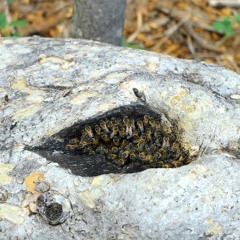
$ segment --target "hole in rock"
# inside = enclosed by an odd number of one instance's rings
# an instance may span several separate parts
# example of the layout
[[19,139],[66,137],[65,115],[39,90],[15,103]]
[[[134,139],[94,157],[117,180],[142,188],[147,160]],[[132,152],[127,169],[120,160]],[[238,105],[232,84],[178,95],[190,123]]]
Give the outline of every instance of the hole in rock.
[[162,113],[161,115],[143,106],[139,105],[137,106],[126,106],[115,109],[97,117],[81,122],[79,122],[68,128],[61,131],[53,136],[44,144],[30,149],[42,155],[51,161],[59,163],[62,167],[70,169],[73,174],[84,176],[94,176],[111,173],[132,173],[141,171],[150,168],[176,168],[187,164],[191,162],[188,150],[183,147],[180,133],[177,126],[177,123],[169,120]]

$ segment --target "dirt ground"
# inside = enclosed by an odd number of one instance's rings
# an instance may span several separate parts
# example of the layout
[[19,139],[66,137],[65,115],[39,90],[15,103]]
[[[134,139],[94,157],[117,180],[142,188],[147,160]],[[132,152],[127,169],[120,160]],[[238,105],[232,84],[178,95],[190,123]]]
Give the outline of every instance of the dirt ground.
[[[240,23],[232,21],[231,26],[234,32],[229,36],[225,36],[224,32],[219,33],[214,30],[213,25],[214,21],[222,19],[228,15],[232,20],[238,14],[240,14],[240,8],[226,6],[216,7],[210,6],[208,0],[128,0],[125,22],[124,33],[124,38],[129,42],[150,51],[159,52],[181,58],[201,60],[225,66],[240,74]],[[9,29],[9,31],[16,31],[22,36],[27,36],[38,35],[46,37],[69,37],[69,32],[72,13],[72,4],[71,0],[60,0],[56,1],[38,0],[12,0],[13,2],[6,7],[3,3],[8,1],[0,3],[0,12],[4,12],[7,16],[9,21],[20,19],[24,19],[28,22],[27,26],[15,29]]]

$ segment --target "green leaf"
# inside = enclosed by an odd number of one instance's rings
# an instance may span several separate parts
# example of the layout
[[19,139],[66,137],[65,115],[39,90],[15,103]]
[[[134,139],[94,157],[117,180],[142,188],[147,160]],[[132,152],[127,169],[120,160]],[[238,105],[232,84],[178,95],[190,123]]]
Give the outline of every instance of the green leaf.
[[11,4],[15,1],[13,0],[8,0],[8,3]]
[[213,23],[213,27],[215,31],[220,31],[224,30],[224,25],[222,21],[216,21]]
[[23,27],[27,25],[27,22],[24,20],[15,20],[17,21],[12,21],[9,25],[13,27]]
[[237,14],[235,17],[235,21],[238,23],[240,23],[240,14]]
[[1,29],[5,29],[7,25],[6,17],[5,14],[1,13],[0,14],[0,27]]
[[14,33],[10,36],[15,37],[20,37],[21,35],[17,32],[15,33]]

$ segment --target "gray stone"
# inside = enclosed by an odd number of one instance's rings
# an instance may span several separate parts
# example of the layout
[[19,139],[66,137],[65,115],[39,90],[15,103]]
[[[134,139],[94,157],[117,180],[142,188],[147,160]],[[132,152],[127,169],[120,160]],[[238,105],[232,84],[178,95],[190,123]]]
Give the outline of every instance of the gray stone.
[[[239,227],[240,211],[239,203],[240,195],[239,163],[240,157],[240,76],[231,71],[219,66],[202,62],[178,59],[156,53],[116,47],[110,45],[75,39],[48,39],[33,37],[35,38],[0,39],[0,94],[1,102],[0,117],[1,121],[0,148],[0,196],[5,196],[0,202],[0,239],[141,239],[239,239],[240,233]],[[76,123],[96,118],[106,112],[123,106],[136,104],[144,106],[177,122],[185,146],[191,150],[191,154],[197,156],[193,162],[179,168],[155,168],[132,174],[105,174],[94,177],[77,176],[41,155],[26,148],[39,146]],[[69,216],[62,224],[54,226],[49,225],[40,214],[36,214],[33,206],[41,193],[36,191],[35,180],[44,181],[50,184],[51,191],[70,202]],[[133,87],[144,93],[144,100],[134,94]]]

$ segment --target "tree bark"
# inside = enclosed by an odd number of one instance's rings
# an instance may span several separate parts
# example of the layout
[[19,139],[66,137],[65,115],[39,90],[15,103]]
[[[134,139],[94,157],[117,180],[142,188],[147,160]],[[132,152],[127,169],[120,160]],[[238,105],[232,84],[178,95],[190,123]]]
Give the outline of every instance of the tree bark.
[[107,0],[73,0],[73,19],[72,23],[71,36],[75,38],[82,38],[108,43],[115,45],[120,45],[121,43],[125,14],[126,0],[113,0],[115,1]]

